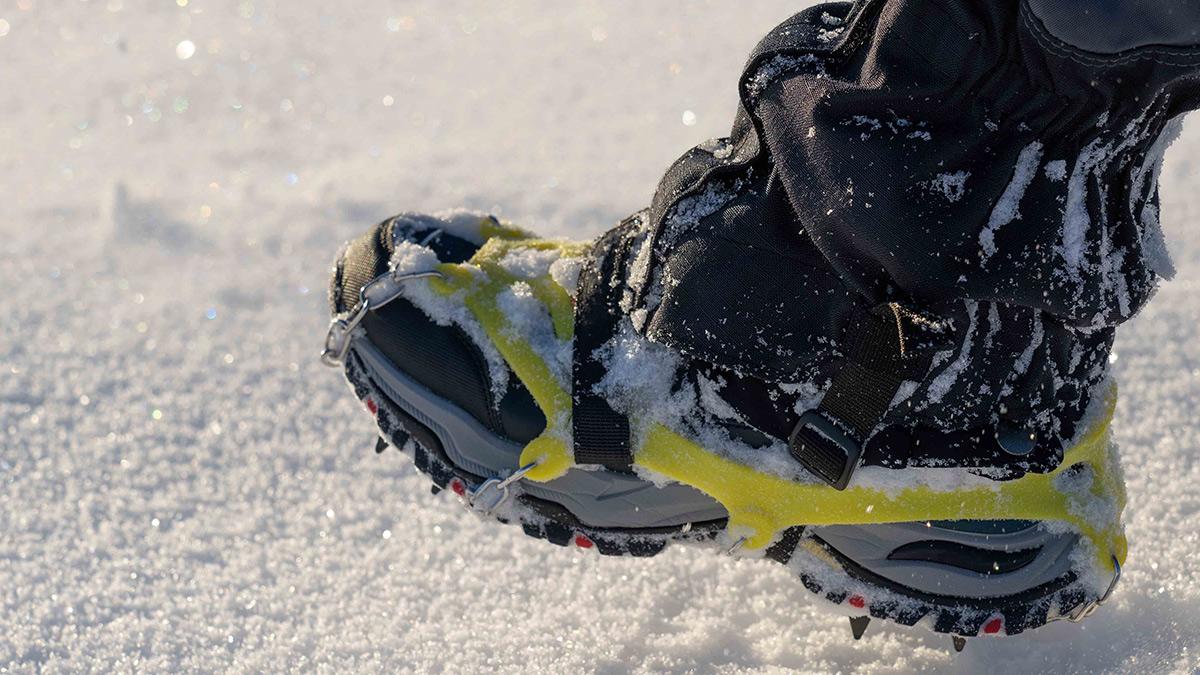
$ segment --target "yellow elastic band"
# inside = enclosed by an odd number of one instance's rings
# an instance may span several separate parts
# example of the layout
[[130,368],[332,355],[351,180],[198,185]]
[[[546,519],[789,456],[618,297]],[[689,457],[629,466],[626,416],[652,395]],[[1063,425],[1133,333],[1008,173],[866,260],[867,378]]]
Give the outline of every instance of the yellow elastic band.
[[[870,524],[965,519],[990,520],[1012,519],[1068,522],[1094,545],[1097,562],[1111,572],[1113,555],[1123,564],[1128,549],[1119,518],[1126,498],[1115,459],[1109,451],[1109,430],[1116,398],[1115,389],[1109,398],[1105,415],[1066,454],[1058,470],[1045,474],[1030,474],[992,486],[940,491],[919,485],[894,493],[858,486],[839,491],[823,484],[794,482],[719,456],[659,424],[653,424],[634,452],[634,465],[703,491],[721,503],[729,513],[729,529],[746,537],[742,546],[756,550],[767,546],[788,527],[802,525]],[[539,463],[525,478],[543,483],[563,475],[574,463],[565,429],[569,429],[572,400],[537,353],[525,342],[509,333],[507,319],[497,306],[497,296],[516,281],[527,281],[545,307],[559,337],[569,339],[574,316],[570,296],[547,276],[539,279],[521,278],[500,266],[499,261],[507,254],[521,249],[558,250],[565,256],[582,256],[587,245],[516,238],[509,232],[509,238],[489,240],[468,263],[484,271],[484,280],[457,265],[440,266],[448,279],[429,282],[442,293],[464,292],[465,302],[519,379],[525,384],[548,420],[547,431],[526,446],[519,464]],[[1082,496],[1061,492],[1054,483],[1064,472],[1080,464],[1090,468],[1092,488]],[[1083,516],[1092,500],[1107,500],[1114,520],[1106,525],[1097,525]]]

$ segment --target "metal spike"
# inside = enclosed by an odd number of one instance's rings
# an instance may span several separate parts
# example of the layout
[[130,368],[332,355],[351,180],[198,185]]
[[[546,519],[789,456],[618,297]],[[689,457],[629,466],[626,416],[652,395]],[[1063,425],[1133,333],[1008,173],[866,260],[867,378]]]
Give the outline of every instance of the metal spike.
[[849,617],[851,629],[855,640],[860,640],[865,632],[870,622],[871,618],[868,616],[862,616],[860,617]]
[[387,441],[381,437],[378,437],[375,446],[375,451],[378,455],[382,453],[387,449],[388,445]]
[[966,644],[966,638],[958,635],[952,635],[953,644],[955,651],[959,653],[962,652]]
[[431,484],[431,494],[435,496],[441,493],[444,489],[435,484]]

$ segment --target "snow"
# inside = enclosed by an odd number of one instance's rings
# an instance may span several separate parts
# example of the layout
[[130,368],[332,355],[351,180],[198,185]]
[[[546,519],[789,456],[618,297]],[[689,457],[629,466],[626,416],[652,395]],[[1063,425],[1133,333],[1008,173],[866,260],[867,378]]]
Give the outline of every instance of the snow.
[[[1077,284],[1084,283],[1083,272],[1098,271],[1104,296],[1108,302],[1117,301],[1119,308],[1118,316],[1129,317],[1131,306],[1127,285],[1122,269],[1127,251],[1123,248],[1113,249],[1105,210],[1097,211],[1100,218],[1097,251],[1096,270],[1084,270],[1092,223],[1088,203],[1090,188],[1097,190],[1094,198],[1103,203],[1108,201],[1107,186],[1097,180],[1112,162],[1116,161],[1151,133],[1144,118],[1150,114],[1149,108],[1124,127],[1121,134],[1107,140],[1103,136],[1095,139],[1081,150],[1069,178],[1059,252],[1067,264],[1067,270]],[[1135,171],[1134,182],[1136,187],[1142,187],[1147,174],[1156,175],[1158,159],[1175,138],[1178,129],[1170,124],[1155,140],[1144,163]],[[1153,245],[1153,238],[1162,236],[1156,232],[1161,223],[1152,209],[1149,213],[1138,214],[1143,231],[1143,245]],[[1169,258],[1165,262],[1159,258],[1166,252],[1150,249],[1151,267],[1173,274]],[[1095,327],[1106,325],[1106,317],[1099,312],[1092,322]],[[1106,112],[1096,126],[1102,127],[1108,122]],[[1131,199],[1141,199],[1139,191]]]
[[1047,178],[1054,182],[1060,182],[1066,179],[1067,175],[1067,168],[1066,161],[1060,159],[1047,162],[1044,168],[1044,172]]
[[[1141,233],[1141,246],[1149,262],[1150,268],[1160,277],[1169,280],[1174,278],[1176,271],[1160,225],[1157,206],[1149,199],[1143,203],[1140,215]],[[1142,164],[1134,173],[1132,195],[1141,194],[1144,189],[1156,189],[1158,185],[1163,159],[1168,148],[1178,139],[1183,127],[1183,117],[1177,117],[1169,122],[1159,136],[1148,150]],[[1146,185],[1148,179],[1151,185]],[[1137,207],[1131,203],[1131,208]]]
[[957,350],[958,356],[952,363],[934,377],[929,385],[926,396],[927,405],[940,403],[959,377],[970,363],[972,346],[977,326],[978,302],[974,301],[966,301],[966,306],[968,317],[968,326],[963,338],[962,346]]
[[[734,179],[727,181],[715,181],[707,185],[698,193],[679,200],[663,218],[663,225],[656,247],[665,252],[675,246],[681,237],[707,217],[717,212],[735,197],[743,186],[743,179]],[[634,277],[641,277],[636,272]]]
[[795,70],[801,70],[813,73],[818,77],[824,76],[824,64],[820,57],[813,54],[807,54],[793,55],[781,54],[772,57],[760,65],[757,71],[748,80],[746,86],[746,92],[752,100],[757,98],[772,84],[782,76]]
[[[653,559],[613,559],[567,551],[470,517],[446,497],[434,497],[399,452],[371,453],[375,431],[338,376],[315,359],[327,321],[324,293],[330,263],[341,242],[397,211],[487,210],[545,234],[590,238],[647,202],[661,170],[692,144],[726,133],[736,105],[735,79],[754,42],[798,7],[791,2],[599,3],[503,2],[355,3],[353,11],[308,3],[116,0],[81,2],[21,1],[0,6],[0,51],[9,75],[0,89],[0,195],[5,206],[0,244],[0,434],[0,668],[19,671],[571,672],[910,672],[1189,672],[1200,666],[1200,506],[1199,415],[1200,242],[1186,227],[1200,215],[1200,128],[1189,122],[1162,166],[1163,222],[1179,274],[1118,337],[1115,370],[1123,388],[1116,429],[1128,482],[1130,559],[1113,601],[1082,625],[1060,623],[1011,640],[977,639],[955,656],[947,638],[874,622],[861,643],[781,566],[677,547]],[[684,108],[697,114],[695,127],[679,122]],[[184,40],[195,46],[186,61],[176,55]]]
[[583,268],[583,257],[560,257],[550,264],[548,272],[552,280],[566,291],[573,298],[577,290],[579,276]]
[[1013,172],[1012,178],[993,208],[986,226],[979,238],[984,263],[996,253],[995,234],[1002,227],[1020,218],[1019,207],[1020,200],[1036,176],[1043,150],[1043,143],[1035,141],[1026,146],[1019,154]]
[[[1027,372],[1032,361],[1033,356],[1043,341],[1045,332],[1045,326],[1043,322],[1043,316],[1041,312],[1032,312],[1031,317],[1032,328],[1029,337],[1029,343],[1015,361],[1010,372],[1010,379],[1019,377]],[[1005,382],[1002,398],[1011,393],[1011,380]]]
[[543,304],[535,298],[532,288],[527,282],[519,281],[512,284],[499,293],[496,299],[497,306],[509,321],[504,328],[509,337],[525,341],[548,367],[559,386],[569,390],[571,378],[572,356],[571,344],[567,341],[560,340],[555,336],[552,322]]
[[720,394],[720,390],[725,386],[725,382],[719,376],[715,379],[710,379],[701,374],[697,374],[696,379],[697,388],[699,393],[699,404],[706,412],[720,419],[741,422],[745,421],[737,412]]
[[966,182],[970,177],[970,172],[966,171],[953,172],[940,174],[930,181],[931,190],[939,194],[950,203],[959,202],[966,192]]

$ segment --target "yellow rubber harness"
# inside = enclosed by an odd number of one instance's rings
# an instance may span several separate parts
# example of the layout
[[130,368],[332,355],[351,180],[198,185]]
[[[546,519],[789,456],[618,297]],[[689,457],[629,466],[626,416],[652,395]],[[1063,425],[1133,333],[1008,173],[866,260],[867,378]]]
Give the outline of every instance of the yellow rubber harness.
[[[1097,563],[1104,571],[1113,572],[1113,558],[1123,565],[1128,550],[1119,516],[1125,505],[1124,484],[1110,440],[1110,425],[1116,401],[1115,388],[1107,399],[1105,412],[1066,454],[1059,468],[1047,474],[1028,474],[1018,479],[946,491],[919,484],[895,492],[853,485],[841,492],[821,483],[797,482],[764,472],[712,452],[656,422],[634,442],[634,466],[696,488],[720,502],[728,512],[730,534],[741,537],[744,549],[765,549],[788,527],[799,525],[871,524],[959,519],[1056,521],[1069,524],[1092,544]],[[547,430],[523,449],[519,466],[536,464],[523,478],[541,483],[561,476],[574,466],[569,435],[572,397],[556,380],[547,364],[527,342],[515,336],[497,302],[498,296],[516,282],[526,282],[546,309],[558,339],[569,340],[574,336],[572,297],[548,275],[530,279],[500,265],[505,256],[523,251],[557,251],[564,257],[582,257],[588,245],[535,239],[521,230],[487,221],[482,225],[487,241],[467,264],[440,264],[444,279],[428,280],[434,290],[447,296],[462,293],[463,300],[518,378],[524,383],[547,418]],[[1072,486],[1068,492],[1060,489],[1064,482]]]

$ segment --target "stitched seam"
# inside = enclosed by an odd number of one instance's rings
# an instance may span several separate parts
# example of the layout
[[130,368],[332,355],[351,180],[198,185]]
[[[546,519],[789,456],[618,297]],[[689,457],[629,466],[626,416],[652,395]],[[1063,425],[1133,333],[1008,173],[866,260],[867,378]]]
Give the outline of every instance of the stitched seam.
[[[1175,66],[1190,66],[1200,63],[1200,55],[1197,51],[1200,47],[1192,49],[1172,49],[1161,47],[1139,47],[1127,54],[1101,55],[1090,55],[1051,34],[1041,21],[1034,15],[1027,2],[1023,2],[1019,11],[1022,22],[1033,34],[1038,43],[1050,52],[1084,65],[1093,66],[1120,65],[1139,60],[1149,60],[1162,65]],[[1186,57],[1193,57],[1189,60],[1175,61],[1158,58],[1158,55]]]

